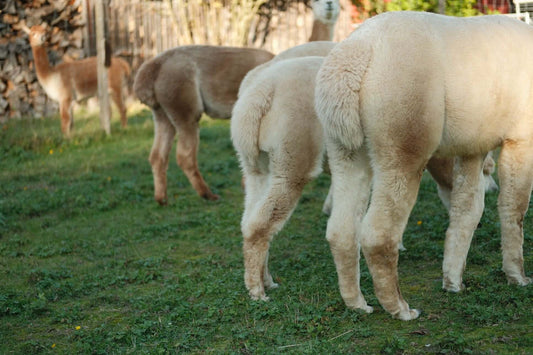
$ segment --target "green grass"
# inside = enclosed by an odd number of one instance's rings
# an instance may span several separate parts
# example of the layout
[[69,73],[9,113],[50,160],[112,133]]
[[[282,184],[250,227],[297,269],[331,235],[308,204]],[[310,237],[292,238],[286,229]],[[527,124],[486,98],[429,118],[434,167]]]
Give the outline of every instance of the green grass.
[[[97,116],[84,112],[78,113],[72,139],[62,139],[57,118],[13,121],[0,126],[0,354],[73,353],[284,353],[341,354],[350,353],[533,354],[533,287],[508,286],[501,270],[500,243],[495,194],[486,197],[486,210],[471,247],[464,276],[467,289],[458,295],[441,291],[441,266],[447,215],[436,194],[434,183],[425,175],[419,197],[403,238],[408,251],[401,253],[399,266],[402,293],[412,307],[424,310],[420,318],[409,322],[394,320],[377,304],[367,267],[362,263],[362,289],[375,312],[369,315],[346,309],[339,294],[334,264],[325,237],[327,218],[320,211],[330,180],[325,175],[307,186],[295,214],[272,244],[270,266],[279,288],[268,292],[271,302],[251,302],[244,287],[240,227],[243,201],[238,164],[229,137],[229,121],[202,120],[199,161],[203,175],[221,201],[209,202],[199,199],[172,158],[169,170],[169,206],[161,207],[154,202],[151,170],[147,159],[152,144],[153,126],[149,111],[130,114],[129,128],[121,129],[115,116],[110,137],[103,135]],[[532,241],[533,223],[529,214],[525,221],[525,266],[530,275],[533,269]]]

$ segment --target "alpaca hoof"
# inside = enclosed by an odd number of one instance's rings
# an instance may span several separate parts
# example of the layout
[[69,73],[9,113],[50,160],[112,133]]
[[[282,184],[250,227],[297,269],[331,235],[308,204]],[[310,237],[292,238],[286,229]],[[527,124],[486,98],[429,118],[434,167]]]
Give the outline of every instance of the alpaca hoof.
[[398,314],[394,315],[392,316],[400,320],[407,321],[412,320],[418,318],[421,312],[419,310],[415,309],[407,309],[409,310],[400,311]]
[[444,277],[443,281],[443,285],[442,287],[445,291],[449,292],[456,293],[460,292],[465,289],[465,287],[464,283],[458,282],[453,282],[449,279]]
[[260,301],[267,302],[271,299],[268,296],[264,295],[254,295],[250,293],[250,295],[251,299],[255,301]]
[[168,205],[168,200],[165,198],[156,198],[156,202],[161,206],[165,206]]
[[363,310],[362,311],[368,314],[373,313],[374,309],[372,306],[369,306],[365,304],[365,305],[360,306],[355,309],[359,310]]
[[203,193],[202,197],[207,200],[211,201],[215,201],[220,199],[220,196],[216,194],[210,193],[212,192],[208,192],[204,194]]
[[346,304],[348,308],[355,310],[361,310],[365,312],[366,313],[373,313],[373,307],[367,305],[366,301],[363,299],[364,300],[349,301],[345,301],[345,305]]
[[274,289],[279,287],[279,284],[274,282],[270,283],[266,284],[265,282],[265,287],[269,289]]
[[255,287],[249,290],[249,294],[252,300],[259,301],[269,301],[269,296],[268,298],[265,294],[264,289],[263,289],[259,287]]
[[521,286],[526,286],[532,283],[532,278],[530,277],[520,276],[518,277],[508,277],[508,284],[515,284]]

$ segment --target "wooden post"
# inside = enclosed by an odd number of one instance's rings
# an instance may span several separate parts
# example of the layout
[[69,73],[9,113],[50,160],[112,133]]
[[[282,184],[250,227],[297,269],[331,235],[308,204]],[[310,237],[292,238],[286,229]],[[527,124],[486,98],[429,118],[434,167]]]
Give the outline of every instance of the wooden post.
[[438,8],[439,14],[445,14],[446,6],[446,0],[439,0],[438,3]]
[[83,35],[85,40],[84,43],[84,48],[85,54],[84,52],[85,57],[88,57],[92,55],[91,50],[91,36],[92,30],[91,32],[92,26],[92,17],[90,13],[91,9],[90,8],[90,0],[85,0],[83,3],[83,17],[85,22],[85,26],[83,28]]
[[96,41],[97,55],[97,66],[98,88],[98,98],[100,105],[100,118],[101,124],[107,135],[111,134],[110,125],[110,106],[108,88],[108,76],[107,69],[105,66],[106,50],[105,17],[105,13],[104,6],[107,6],[107,0],[95,0]]

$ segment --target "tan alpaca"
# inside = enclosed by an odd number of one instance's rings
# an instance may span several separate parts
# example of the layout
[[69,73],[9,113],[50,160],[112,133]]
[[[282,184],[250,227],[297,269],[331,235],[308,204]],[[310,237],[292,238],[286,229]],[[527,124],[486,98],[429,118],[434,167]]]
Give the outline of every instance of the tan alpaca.
[[353,256],[341,247],[355,236],[359,239],[373,279],[376,296],[384,309],[399,319],[408,320],[418,317],[419,311],[411,309],[400,293],[397,268],[398,245],[417,195],[421,174],[431,156],[455,158],[449,215],[450,224],[446,234],[443,268],[443,289],[456,292],[462,289],[462,277],[471,240],[484,208],[484,184],[481,178],[484,158],[489,151],[501,146],[498,169],[500,188],[498,206],[502,235],[503,269],[510,283],[526,285],[532,281],[525,274],[523,264],[523,219],[528,208],[533,181],[533,102],[531,94],[533,83],[533,49],[530,45],[533,34],[533,27],[504,16],[487,16],[468,18],[456,18],[426,13],[393,12],[380,15],[368,20],[335,48],[325,60],[317,76],[315,107],[326,131],[328,156],[333,180],[333,210],[328,223],[327,238],[340,246],[336,258],[340,289],[354,287],[352,260]]
[[[167,174],[169,155],[175,136],[178,135],[176,158],[178,164],[199,196],[209,200],[215,200],[220,197],[212,192],[203,178],[198,167],[197,156],[199,140],[199,129],[198,122],[203,112],[214,118],[230,118],[232,109],[235,102],[241,81],[249,70],[272,59],[274,55],[266,51],[257,49],[199,45],[192,45],[173,48],[144,63],[137,73],[134,84],[134,90],[139,100],[151,108],[154,120],[154,140],[149,159],[152,169],[154,184],[154,198],[161,205],[167,204]],[[313,27],[320,26],[310,40],[330,40],[333,35],[333,26],[338,17],[339,8],[338,1],[320,1],[313,1],[313,12],[316,20]],[[326,23],[320,23],[323,18]]]
[[[246,182],[245,208],[242,220],[243,245],[245,270],[245,283],[252,299],[268,300],[264,289],[276,287],[268,268],[268,257],[269,245],[276,233],[280,231],[295,207],[305,185],[321,172],[324,149],[322,127],[314,111],[314,79],[323,59],[336,44],[332,42],[310,42],[284,51],[270,61],[251,70],[244,78],[239,90],[239,97],[233,109],[231,128],[232,139],[238,155]],[[451,191],[453,159],[440,159],[434,164],[428,164],[428,169],[438,184],[439,190]],[[349,305],[353,308],[361,308],[368,312],[372,312],[361,293],[353,289],[351,298],[345,294],[345,299],[350,299]],[[323,206],[326,213],[331,210],[332,201],[329,197]],[[494,183],[491,174],[488,169],[485,179]],[[359,280],[359,272],[356,268],[354,275],[355,280]],[[443,203],[446,207],[450,203],[443,197]],[[355,243],[349,248],[357,248]]]
[[[58,102],[60,107],[61,127],[63,134],[69,136],[73,125],[72,105],[75,101],[91,97],[97,94],[98,87],[97,82],[97,66],[96,57],[91,57],[71,62],[64,62],[52,67],[49,62],[45,46],[47,35],[46,28],[37,24],[30,29],[26,27],[22,28],[28,33],[34,59],[38,81],[51,99]],[[130,68],[127,62],[119,58],[112,58],[111,65],[108,70],[108,84],[112,99],[115,103],[119,110],[123,128],[127,125],[126,109],[123,102],[123,86],[130,73]]]

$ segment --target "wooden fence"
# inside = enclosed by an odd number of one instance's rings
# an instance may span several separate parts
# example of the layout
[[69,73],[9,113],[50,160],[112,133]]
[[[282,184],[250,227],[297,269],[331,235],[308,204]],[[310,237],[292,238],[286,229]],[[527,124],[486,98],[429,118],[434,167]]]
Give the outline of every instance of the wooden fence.
[[[142,62],[169,48],[186,44],[239,45],[264,48],[276,53],[296,45],[306,43],[311,33],[313,16],[307,0],[281,1],[285,6],[273,6],[277,1],[266,1],[258,13],[251,19],[244,44],[235,38],[238,31],[236,27],[240,22],[234,19],[247,16],[237,1],[223,0],[216,1],[196,0],[177,0],[155,1],[131,0],[110,0],[107,14],[109,39],[113,53],[128,57],[135,71]],[[87,23],[84,42],[86,55],[95,55],[94,0],[84,0],[84,10]],[[341,0],[342,10],[337,23],[334,40],[339,41],[345,38],[353,29],[350,14],[351,4],[350,0]]]

